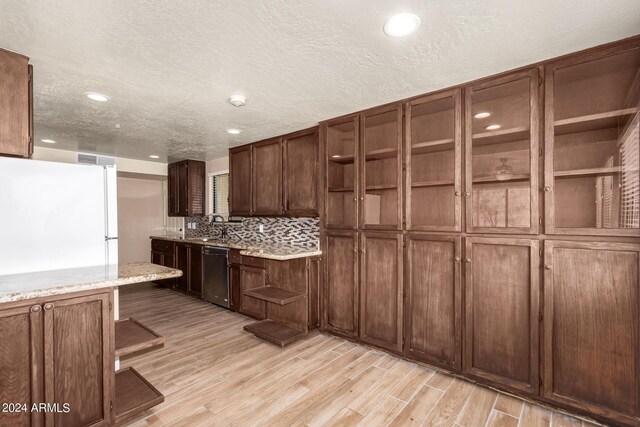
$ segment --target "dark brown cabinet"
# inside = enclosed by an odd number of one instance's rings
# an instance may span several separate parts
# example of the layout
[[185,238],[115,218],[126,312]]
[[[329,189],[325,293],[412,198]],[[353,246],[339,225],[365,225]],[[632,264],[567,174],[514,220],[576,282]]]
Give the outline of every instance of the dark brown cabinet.
[[230,304],[230,310],[238,311],[240,307],[241,293],[241,287],[240,282],[241,278],[240,273],[241,265],[231,264],[229,267],[229,282]]
[[[171,268],[176,268],[175,257],[175,243],[170,241],[157,239],[151,239],[151,262],[155,264]],[[166,286],[173,287],[175,283],[176,279],[165,279],[158,282]]]
[[205,176],[206,166],[205,162],[190,160],[173,163],[168,165],[168,215],[180,217],[193,216],[201,216],[205,214]]
[[326,236],[326,277],[324,281],[324,309],[322,323],[323,328],[347,337],[358,337],[358,310],[359,298],[358,275],[358,240],[357,233],[353,232],[327,231]]
[[466,89],[465,120],[465,138],[466,180],[465,187],[466,209],[466,228],[468,232],[537,234],[540,220],[538,200],[539,118],[539,94],[540,82],[538,69],[534,68],[477,84]]
[[319,168],[319,150],[318,127],[285,136],[282,141],[283,151],[283,182],[284,188],[283,192],[285,213],[290,216],[318,216],[318,187],[319,181],[317,172]]
[[229,150],[229,164],[230,188],[229,203],[230,215],[247,216],[252,214],[252,196],[253,190],[252,167],[252,145],[248,145],[235,148]]
[[4,155],[30,158],[33,152],[33,102],[32,79],[32,66],[28,64],[29,58],[19,54],[2,49],[0,49],[0,90],[0,155]]
[[175,267],[183,272],[182,276],[175,279],[175,289],[181,292],[188,293],[189,271],[189,245],[182,243],[175,243]]
[[183,272],[183,275],[175,280],[175,289],[189,294],[198,298],[202,298],[203,294],[202,281],[202,245],[183,243],[175,243],[175,267]]
[[640,367],[637,363],[640,359],[640,292],[638,288],[640,277],[640,244],[545,241],[544,270],[544,360],[543,395],[549,399],[630,425],[640,425]]
[[266,310],[265,301],[249,296],[243,294],[248,290],[255,288],[260,288],[266,286],[266,272],[264,268],[242,265],[240,268],[240,305],[239,312],[248,316],[258,319],[264,319],[266,316]]
[[462,301],[461,276],[461,237],[413,234],[409,234],[406,239],[405,316],[405,354],[410,357],[451,370],[459,371],[461,367],[462,349]]
[[86,426],[110,425],[112,414],[114,366],[112,297],[110,292],[82,296],[32,301],[24,305],[10,305],[0,311],[0,339],[5,343],[11,342],[16,344],[0,346],[0,358],[3,362],[0,372],[0,398],[6,403],[69,403],[70,411],[39,413],[29,411],[12,414],[2,413],[3,423],[10,418],[8,425],[24,426],[35,425],[63,425]]
[[252,207],[251,213],[254,215],[282,215],[284,212],[282,201],[282,142],[280,138],[273,139],[259,142],[252,145],[252,171],[251,173],[253,182]]
[[467,374],[514,390],[536,395],[539,387],[539,301],[540,295],[539,272],[539,242],[535,240],[473,237],[466,239],[466,281],[466,317],[464,369]]
[[618,48],[605,50],[596,54],[566,59],[547,65],[546,70],[545,122],[546,134],[545,180],[546,232],[551,234],[640,236],[640,155],[640,119],[638,107],[640,100],[640,42],[634,41]]
[[360,339],[365,342],[398,352],[402,352],[403,298],[403,276],[402,235],[397,233],[362,232],[361,237],[360,272]]

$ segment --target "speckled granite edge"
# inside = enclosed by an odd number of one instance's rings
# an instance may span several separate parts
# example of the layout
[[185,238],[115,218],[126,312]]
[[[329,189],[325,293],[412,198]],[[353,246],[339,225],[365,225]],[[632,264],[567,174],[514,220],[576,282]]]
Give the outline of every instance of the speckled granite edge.
[[118,266],[100,266],[58,270],[0,276],[0,303],[12,302],[76,292],[127,285],[144,282],[179,277],[183,275],[182,271],[149,263],[135,263]]
[[318,250],[294,247],[269,245],[259,246],[252,244],[245,244],[241,242],[223,242],[212,240],[205,242],[196,238],[193,239],[170,236],[150,236],[150,239],[164,240],[176,242],[181,242],[205,246],[230,248],[240,250],[241,255],[282,261],[300,258],[319,256],[322,255],[322,251]]

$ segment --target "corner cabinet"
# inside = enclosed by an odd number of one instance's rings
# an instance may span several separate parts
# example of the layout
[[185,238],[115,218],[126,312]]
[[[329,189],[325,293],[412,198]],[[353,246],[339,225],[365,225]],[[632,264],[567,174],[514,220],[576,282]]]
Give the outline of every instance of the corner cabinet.
[[190,160],[179,161],[168,165],[168,216],[175,217],[200,216],[205,215],[205,197],[206,189],[205,180],[206,166],[205,162]]
[[544,241],[544,328],[543,355],[544,359],[543,396],[556,402],[630,425],[640,425],[640,336],[640,292],[638,285],[640,278],[640,244],[602,243],[566,241]]
[[0,49],[0,90],[0,155],[30,158],[33,152],[33,70],[28,57],[6,50]]

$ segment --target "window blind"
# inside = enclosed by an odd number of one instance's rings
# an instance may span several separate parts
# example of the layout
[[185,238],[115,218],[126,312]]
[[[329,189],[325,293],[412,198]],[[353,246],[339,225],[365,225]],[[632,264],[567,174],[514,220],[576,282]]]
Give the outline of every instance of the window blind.
[[640,181],[639,177],[640,159],[640,120],[637,113],[633,120],[621,137],[619,146],[620,152],[621,175],[620,182],[621,192],[620,199],[620,224],[621,228],[640,228]]
[[211,214],[216,214],[221,215],[226,219],[228,219],[229,209],[228,201],[229,191],[229,173],[223,173],[225,174],[209,175],[209,181],[208,185],[209,189],[208,206],[208,212]]

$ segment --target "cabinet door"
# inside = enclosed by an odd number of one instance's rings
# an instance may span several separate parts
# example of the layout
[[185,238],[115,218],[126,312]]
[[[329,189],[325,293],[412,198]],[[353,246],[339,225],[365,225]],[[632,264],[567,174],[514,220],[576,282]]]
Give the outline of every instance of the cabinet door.
[[283,142],[284,202],[286,215],[295,216],[318,216],[318,183],[319,167],[318,156],[319,150],[318,127],[284,137]]
[[282,146],[280,138],[260,142],[253,145],[252,173],[253,185],[253,204],[252,213],[256,215],[279,215],[283,213],[282,194]]
[[179,216],[189,216],[189,179],[188,162],[184,161],[177,164],[177,190],[178,208],[178,212]]
[[371,110],[361,114],[361,140],[360,163],[361,168],[360,179],[360,223],[364,228],[375,229],[402,229],[402,159],[401,155],[402,137],[402,104],[397,104],[390,107],[384,107]]
[[518,391],[537,395],[539,384],[538,368],[539,330],[539,242],[534,240],[487,238],[466,238],[466,289],[465,372],[469,375]]
[[361,234],[360,276],[360,340],[398,352],[402,351],[403,287],[402,234],[393,233],[378,233],[369,232]]
[[173,163],[168,165],[168,216],[179,216],[180,210],[178,192],[179,185],[178,180],[178,169],[177,164]]
[[240,265],[232,264],[229,268],[230,297],[230,309],[237,311],[239,310],[241,298],[241,284]]
[[358,238],[356,232],[348,232],[328,231],[326,237],[326,271],[324,285],[323,328],[348,337],[358,337],[358,303],[359,299],[358,276]]
[[462,111],[461,88],[413,100],[407,104],[405,121],[406,127],[406,140],[405,157],[407,166],[406,177],[406,225],[409,230],[448,231],[461,231],[461,159]]
[[31,74],[27,57],[0,49],[0,73],[1,77],[0,86],[0,155],[5,155],[25,157],[30,157],[32,148],[32,134],[31,129],[32,115]]
[[407,267],[405,317],[405,355],[452,370],[461,370],[462,301],[460,272],[461,258],[461,237],[453,237],[411,234],[406,239],[406,263]]
[[175,289],[182,292],[187,293],[189,288],[188,282],[190,273],[189,268],[189,245],[185,244],[176,244],[175,255],[176,253],[175,267],[183,272],[183,275],[175,279]]
[[465,187],[467,231],[472,232],[537,234],[540,220],[538,203],[539,113],[539,74],[537,68],[527,72],[521,72],[467,88],[466,92],[465,119],[466,180]]
[[626,46],[572,58],[548,65],[546,69],[545,123],[546,133],[545,182],[546,232],[551,234],[640,236],[640,118],[638,112],[640,101],[640,42],[636,40]]
[[266,318],[266,310],[265,301],[244,295],[245,290],[266,286],[266,276],[265,269],[261,268],[242,266],[240,270],[241,299],[240,304],[240,312],[246,315],[260,320]]
[[639,315],[640,297],[638,286],[640,278],[640,245],[621,243],[592,243],[553,241],[545,241],[544,332],[544,368],[543,394],[546,398],[631,425],[640,425],[640,340],[638,334],[640,327]]
[[0,402],[6,404],[24,404],[28,408],[25,412],[21,406],[18,411],[0,413],[0,425],[23,427],[43,425],[43,413],[30,411],[32,403],[44,402],[43,375],[43,318],[41,305],[30,304],[22,306],[0,310],[0,376]]
[[111,310],[111,293],[102,293],[83,297],[78,297],[44,304],[45,401],[51,403],[69,403],[71,411],[67,413],[61,412],[45,414],[46,425],[67,426],[109,425],[113,388],[114,370],[113,343],[110,339],[113,335],[113,314]]
[[359,116],[355,115],[325,123],[323,125],[325,161],[325,175],[327,191],[325,204],[326,214],[326,228],[357,229],[358,223],[358,178]]
[[163,260],[163,256],[162,252],[152,250],[151,253],[151,263],[159,265],[164,265]]
[[188,293],[196,297],[203,298],[202,277],[203,272],[202,269],[203,264],[202,261],[202,245],[191,245],[189,248],[189,268],[188,289]]
[[229,150],[230,161],[229,166],[230,191],[229,200],[230,215],[251,215],[252,191],[252,146],[249,145],[232,149]]

